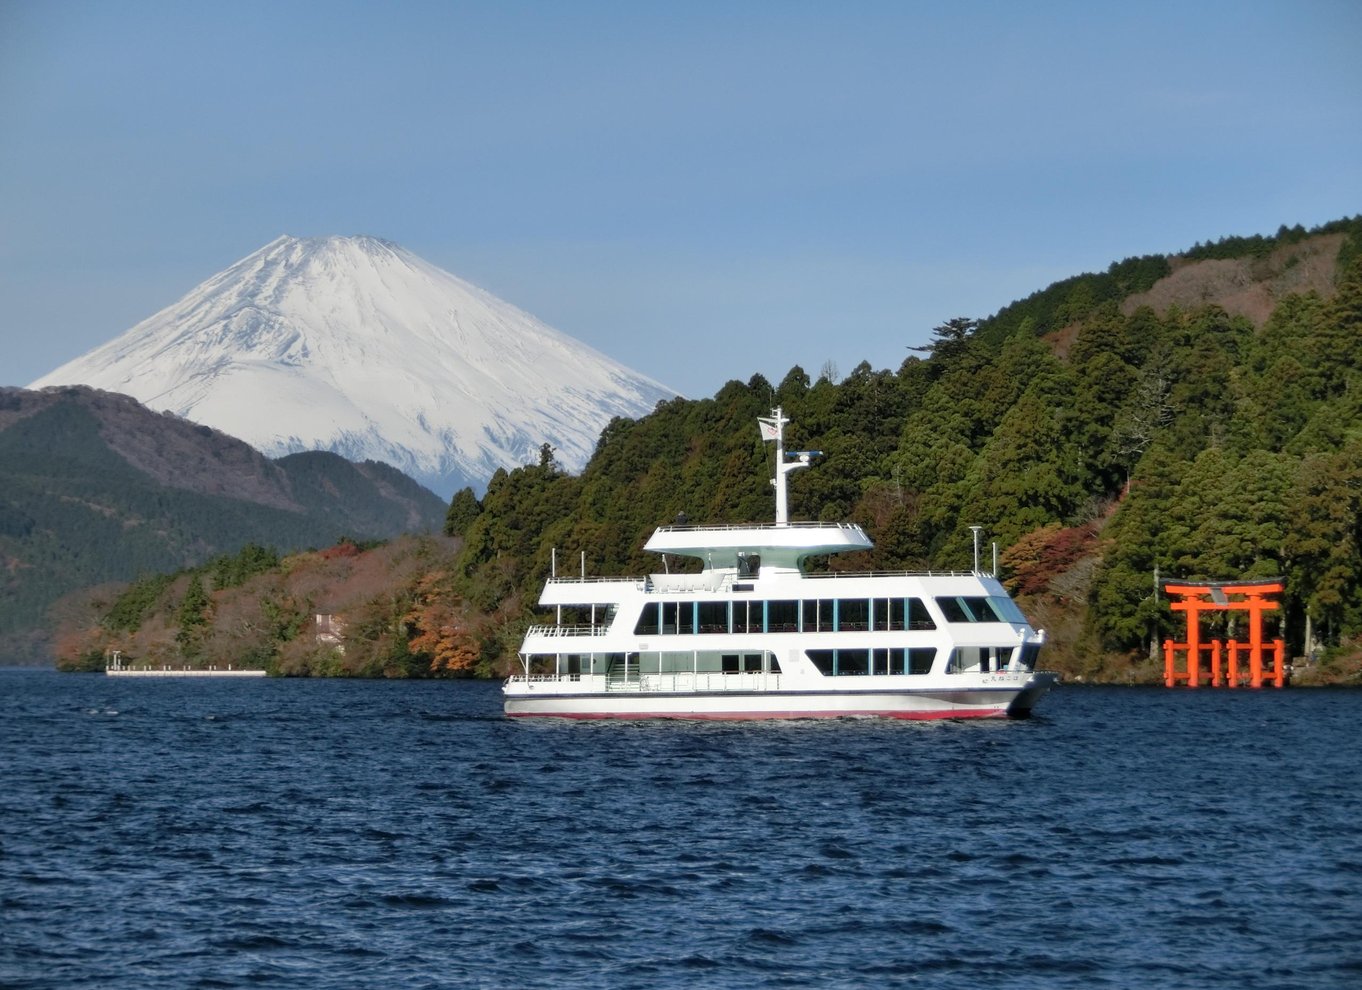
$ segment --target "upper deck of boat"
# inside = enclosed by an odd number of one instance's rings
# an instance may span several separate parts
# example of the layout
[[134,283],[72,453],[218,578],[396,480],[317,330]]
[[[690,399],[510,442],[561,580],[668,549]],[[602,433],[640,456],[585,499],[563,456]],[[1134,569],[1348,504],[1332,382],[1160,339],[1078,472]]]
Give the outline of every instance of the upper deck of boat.
[[791,522],[768,524],[698,525],[676,525],[659,527],[645,545],[645,550],[704,558],[711,551],[742,551],[760,554],[774,552],[794,553],[802,557],[869,549],[873,544],[859,525],[850,523]]

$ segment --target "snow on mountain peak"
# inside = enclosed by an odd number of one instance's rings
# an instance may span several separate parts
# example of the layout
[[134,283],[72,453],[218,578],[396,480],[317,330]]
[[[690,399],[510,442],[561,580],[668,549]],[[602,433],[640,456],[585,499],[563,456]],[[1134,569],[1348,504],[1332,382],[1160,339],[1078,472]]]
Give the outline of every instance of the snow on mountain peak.
[[564,468],[578,471],[589,458],[601,430],[615,416],[639,417],[676,392],[618,363],[466,281],[421,259],[393,242],[370,236],[300,238],[283,235],[203,283],[175,303],[112,340],[32,383],[31,388],[78,383],[132,395],[150,407],[221,429],[273,456],[309,449],[330,449],[351,459],[386,461],[445,495],[467,483],[481,489],[494,471],[537,461],[540,444],[550,442]]

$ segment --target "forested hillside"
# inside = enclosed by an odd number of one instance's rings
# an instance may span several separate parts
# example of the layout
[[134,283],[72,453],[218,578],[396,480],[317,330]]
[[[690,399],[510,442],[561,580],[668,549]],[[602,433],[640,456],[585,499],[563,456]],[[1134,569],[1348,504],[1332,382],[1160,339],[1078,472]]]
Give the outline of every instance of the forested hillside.
[[240,441],[200,425],[150,411],[127,396],[73,387],[40,391],[0,388],[0,628],[6,658],[30,662],[42,659],[49,633],[45,610],[58,597],[80,587],[181,568],[253,542],[289,549],[330,544],[340,537],[371,538],[439,528],[442,501],[395,470],[377,463],[353,464],[330,453],[298,454],[273,462]]
[[[772,519],[771,447],[761,441],[755,420],[779,405],[790,418],[788,447],[823,451],[814,468],[791,476],[792,518],[859,521],[875,541],[874,551],[828,561],[839,569],[968,567],[973,523],[1001,547],[1001,571],[1030,615],[1052,634],[1046,664],[1072,674],[1127,679],[1146,673],[1149,645],[1175,628],[1156,581],[1283,576],[1288,586],[1283,629],[1292,653],[1344,671],[1362,635],[1362,217],[1310,231],[1283,228],[1275,238],[1229,238],[1174,257],[1135,258],[1050,286],[982,321],[959,317],[937,327],[928,348],[906,351],[900,368],[877,370],[863,363],[840,381],[793,368],[777,383],[758,376],[728,383],[711,399],[666,401],[644,419],[612,421],[579,477],[559,470],[547,445],[536,464],[495,475],[481,501],[462,490],[449,505],[447,532],[462,539],[462,549],[392,581],[386,618],[401,643],[402,672],[500,672],[507,669],[556,547],[560,566],[598,574],[641,573],[658,567],[639,550],[652,530],[683,512],[695,523]],[[335,653],[309,629],[297,630],[301,650],[322,658]],[[285,636],[259,662],[287,670]],[[173,616],[178,593],[167,589],[158,608]],[[301,603],[302,615],[327,596],[321,590]],[[342,672],[372,672],[372,666],[342,661]]]
[[[515,590],[532,596],[556,546],[563,561],[585,556],[593,573],[640,572],[651,565],[638,550],[652,529],[684,511],[693,522],[769,519],[772,513],[770,449],[760,441],[754,420],[779,404],[792,419],[790,447],[824,451],[815,468],[791,476],[792,515],[862,522],[877,544],[863,559],[833,559],[836,568],[961,567],[969,561],[972,523],[1002,547],[1002,570],[1034,610],[1059,622],[1052,656],[1077,671],[1107,653],[1138,657],[1173,628],[1167,606],[1155,593],[1156,577],[1231,579],[1277,575],[1288,581],[1285,633],[1296,655],[1347,642],[1362,630],[1362,220],[1356,217],[1311,232],[1285,228],[1274,238],[1231,238],[1175,258],[1137,258],[1051,286],[983,321],[956,318],[937,328],[931,346],[891,371],[862,365],[838,383],[794,367],[781,381],[730,382],[710,400],[673,400],[640,421],[616,420],[602,435],[594,458],[579,478],[563,475],[548,461],[494,477],[480,507],[465,493],[454,501],[453,528],[467,537],[461,566],[489,602]],[[1269,300],[1260,324],[1244,313],[1246,299]],[[1130,300],[1155,297],[1171,282],[1163,309]]]

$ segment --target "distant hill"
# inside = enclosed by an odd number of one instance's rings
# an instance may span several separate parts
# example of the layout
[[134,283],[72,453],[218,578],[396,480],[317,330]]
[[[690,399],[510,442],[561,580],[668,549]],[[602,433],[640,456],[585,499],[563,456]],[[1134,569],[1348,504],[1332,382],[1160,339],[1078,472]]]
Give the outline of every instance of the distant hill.
[[42,658],[46,609],[53,601],[76,588],[190,566],[253,542],[285,550],[333,544],[338,538],[380,539],[411,531],[440,531],[446,503],[395,469],[375,462],[351,463],[330,452],[299,453],[274,462],[237,439],[172,415],[153,413],[128,396],[81,387],[63,387],[37,391],[0,387],[0,634],[5,658],[31,661]]

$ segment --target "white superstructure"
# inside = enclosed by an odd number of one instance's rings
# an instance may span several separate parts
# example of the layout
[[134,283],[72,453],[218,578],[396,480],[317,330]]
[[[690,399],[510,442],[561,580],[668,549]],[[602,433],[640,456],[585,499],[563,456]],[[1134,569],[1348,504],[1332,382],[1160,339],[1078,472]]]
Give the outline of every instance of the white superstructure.
[[644,549],[702,561],[701,572],[621,578],[549,578],[539,604],[554,609],[555,623],[530,627],[520,651],[523,672],[503,685],[507,715],[591,718],[785,718],[872,715],[906,718],[1024,716],[1058,678],[1033,668],[1045,634],[1034,631],[996,577],[976,569],[967,573],[805,573],[809,558],[871,548],[871,541],[857,524],[789,523],[785,483],[788,472],[808,465],[817,452],[784,452],[782,412],[762,421],[763,437],[776,441],[776,523],[763,525],[693,526],[682,523],[657,529]]

